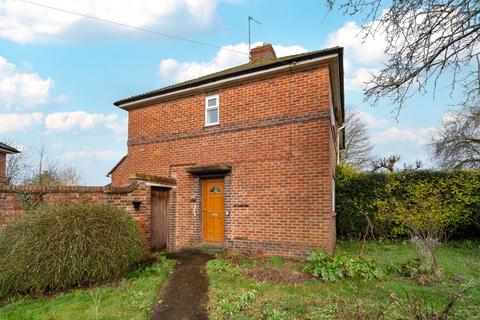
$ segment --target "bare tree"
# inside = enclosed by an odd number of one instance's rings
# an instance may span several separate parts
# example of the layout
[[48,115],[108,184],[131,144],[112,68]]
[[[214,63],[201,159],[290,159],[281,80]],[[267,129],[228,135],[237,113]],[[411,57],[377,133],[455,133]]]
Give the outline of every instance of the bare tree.
[[38,151],[38,156],[35,163],[31,167],[30,175],[24,180],[24,184],[29,185],[76,185],[80,182],[80,177],[75,167],[71,166],[64,166],[57,161],[53,161],[48,158],[46,147],[43,144]]
[[421,169],[422,169],[423,164],[422,161],[417,159],[415,162],[416,163],[411,164],[403,163],[403,171],[415,171]]
[[399,162],[401,157],[396,154],[394,154],[389,156],[377,159],[371,162],[372,170],[374,172],[381,171],[394,172],[395,168],[395,165]]
[[[397,154],[394,154],[381,158],[376,159],[371,162],[371,166],[372,172],[377,172],[381,171],[385,172],[393,172],[401,170],[396,168],[396,166],[400,161],[401,157]],[[416,160],[414,164],[403,163],[403,171],[413,171],[421,169],[423,164],[421,160]]]
[[[10,154],[7,156],[6,171],[6,184],[15,185],[20,184],[26,179],[27,175],[30,170],[29,156],[29,152],[26,148],[22,147],[21,153]],[[18,147],[18,143],[11,139],[3,139],[2,141],[8,145]]]
[[450,169],[471,168],[480,168],[480,101],[473,105],[466,105],[458,111],[449,113],[447,119],[444,119],[442,128],[432,137],[432,141],[430,145],[431,154],[434,159],[441,167]]
[[[337,8],[347,15],[361,15],[366,17],[362,36],[380,34],[385,37],[387,45],[385,51],[388,60],[382,69],[375,74],[365,90],[366,99],[375,104],[383,97],[391,98],[398,114],[407,99],[417,92],[425,93],[429,84],[433,84],[433,95],[440,77],[446,75],[452,91],[459,87],[464,91],[463,103],[477,99],[480,93],[480,0],[394,0],[390,2],[379,0],[326,0],[330,9]],[[381,6],[390,5],[385,12]]]
[[345,118],[345,146],[340,155],[342,161],[360,168],[364,168],[368,166],[373,159],[372,152],[373,146],[371,145],[366,123],[361,118],[359,110],[351,106],[347,106]]

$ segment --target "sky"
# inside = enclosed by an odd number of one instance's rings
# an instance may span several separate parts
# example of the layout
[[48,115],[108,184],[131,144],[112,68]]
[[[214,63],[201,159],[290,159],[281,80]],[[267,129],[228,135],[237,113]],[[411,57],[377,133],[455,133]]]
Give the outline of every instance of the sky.
[[[114,101],[180,81],[196,77],[246,62],[248,58],[248,31],[247,18],[250,14],[262,24],[252,24],[252,43],[272,42],[278,55],[282,56],[336,46],[344,46],[345,84],[345,103],[358,108],[369,132],[376,156],[380,157],[395,153],[401,156],[403,162],[411,163],[418,159],[427,167],[432,165],[426,147],[432,133],[440,127],[455,101],[451,98],[449,89],[440,89],[434,97],[432,92],[410,98],[396,119],[394,108],[387,99],[374,108],[363,99],[362,89],[371,72],[379,69],[385,61],[385,42],[381,34],[364,40],[359,34],[363,18],[343,15],[335,11],[330,12],[323,1],[251,0],[150,0],[138,1],[116,0],[30,0],[44,5],[192,40],[184,41],[98,21],[38,6],[19,0],[0,0],[0,140],[14,141],[15,145],[32,155],[44,144],[50,159],[78,168],[83,185],[103,185],[110,182],[105,175],[127,151],[127,112],[113,106]],[[207,43],[212,46],[201,45],[195,42]]]

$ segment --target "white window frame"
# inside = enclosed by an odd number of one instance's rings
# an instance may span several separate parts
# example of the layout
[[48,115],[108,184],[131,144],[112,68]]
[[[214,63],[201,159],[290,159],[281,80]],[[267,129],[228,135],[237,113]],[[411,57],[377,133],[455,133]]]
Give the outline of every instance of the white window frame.
[[[205,126],[211,126],[220,124],[220,116],[219,95],[217,94],[215,95],[210,95],[205,97]],[[217,109],[218,115],[218,121],[214,123],[208,123],[208,111],[211,110],[215,110],[213,109]],[[216,99],[216,105],[214,106],[208,106],[208,101],[213,99]]]

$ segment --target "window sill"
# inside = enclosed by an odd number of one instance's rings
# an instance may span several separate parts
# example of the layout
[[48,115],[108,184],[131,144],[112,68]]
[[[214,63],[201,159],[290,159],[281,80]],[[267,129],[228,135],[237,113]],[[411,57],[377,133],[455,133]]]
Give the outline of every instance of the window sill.
[[220,124],[220,123],[214,123],[210,124],[206,124],[205,123],[204,128],[215,126],[221,125]]

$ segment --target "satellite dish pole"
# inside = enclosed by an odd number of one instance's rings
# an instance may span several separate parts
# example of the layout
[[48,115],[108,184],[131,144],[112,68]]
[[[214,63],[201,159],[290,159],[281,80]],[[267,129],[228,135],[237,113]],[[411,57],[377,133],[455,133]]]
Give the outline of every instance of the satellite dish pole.
[[248,16],[248,45],[249,57],[250,59],[251,43],[251,21],[253,21],[258,24],[261,25],[261,22],[260,22],[252,17],[253,16]]

